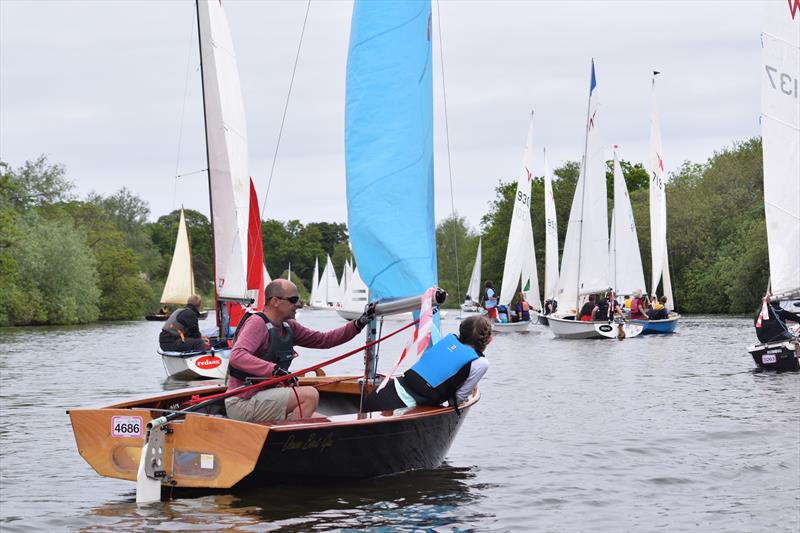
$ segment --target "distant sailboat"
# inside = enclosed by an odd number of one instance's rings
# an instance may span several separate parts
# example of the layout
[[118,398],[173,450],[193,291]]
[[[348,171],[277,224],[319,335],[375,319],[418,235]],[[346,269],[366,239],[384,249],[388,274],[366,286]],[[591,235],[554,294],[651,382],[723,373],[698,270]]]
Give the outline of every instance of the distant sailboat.
[[539,322],[545,325],[549,325],[545,314],[549,314],[547,307],[548,301],[553,306],[556,299],[559,271],[557,218],[553,191],[551,170],[548,163],[547,154],[545,149],[544,154],[544,202],[545,224],[545,273],[544,296],[545,304],[539,317]]
[[[193,271],[190,242],[186,225],[183,207],[180,212],[176,241],[169,271],[161,297],[160,303],[167,305],[184,306],[191,295],[195,294],[194,272]],[[165,321],[171,313],[159,313],[145,316],[147,320]],[[201,318],[207,317],[207,312],[201,312]]]
[[479,242],[476,254],[475,262],[474,262],[466,295],[465,302],[460,305],[462,312],[479,312],[480,308],[479,301],[481,290],[482,250],[482,238],[479,238]]
[[[787,306],[800,299],[800,180],[797,175],[800,163],[800,86],[800,11],[792,11],[796,7],[790,2],[765,2],[762,42],[761,94],[764,189],[764,197],[768,244],[770,277],[768,292],[764,299],[759,321],[778,320],[768,308],[771,302],[782,302]],[[800,334],[783,330],[780,338],[765,344],[760,342],[747,348],[758,368],[766,370],[800,370]],[[800,312],[793,304],[788,310]],[[772,331],[783,329],[770,324]]]
[[612,216],[612,227],[609,251],[611,280],[615,295],[631,295],[635,293],[646,294],[646,289],[640,251],[632,207],[616,149],[615,148],[613,163],[613,189],[614,208]]
[[[534,315],[541,307],[531,217],[531,192],[533,175],[532,154],[533,130],[533,111],[530,120],[521,170],[518,176],[514,198],[499,301],[499,305],[510,306],[518,297],[519,292],[523,292],[530,307],[530,314]],[[530,319],[517,322],[499,322],[493,325],[494,331],[525,331],[531,323]]]
[[[339,316],[347,320],[353,320],[358,318],[364,313],[365,307],[369,302],[369,289],[362,279],[357,268],[355,268],[349,277],[349,281],[342,297],[341,305],[336,308],[336,311]],[[348,262],[347,267],[352,269]]]
[[[665,188],[666,183],[665,174],[664,154],[662,146],[660,122],[656,104],[655,79],[658,72],[654,72],[652,83],[650,145],[649,169],[650,173],[649,194],[650,210],[651,252],[652,265],[651,288],[654,297],[657,293],[657,289],[661,282],[662,294],[667,298],[665,306],[669,309],[674,309],[672,290],[669,268],[667,240],[667,212]],[[679,318],[677,313],[671,312],[669,318],[658,320],[634,320],[634,322],[643,326],[643,333],[671,333],[675,331]]]
[[[550,327],[555,336],[571,339],[600,338],[613,338],[618,336],[619,323],[607,321],[584,322],[578,319],[584,296],[605,292],[611,288],[608,256],[609,238],[607,216],[607,199],[605,169],[606,165],[602,145],[598,137],[599,113],[597,82],[594,65],[592,60],[586,128],[586,137],[583,163],[572,204],[562,258],[558,292],[559,312],[548,317]],[[641,326],[625,326],[625,332],[629,337],[641,333]]]

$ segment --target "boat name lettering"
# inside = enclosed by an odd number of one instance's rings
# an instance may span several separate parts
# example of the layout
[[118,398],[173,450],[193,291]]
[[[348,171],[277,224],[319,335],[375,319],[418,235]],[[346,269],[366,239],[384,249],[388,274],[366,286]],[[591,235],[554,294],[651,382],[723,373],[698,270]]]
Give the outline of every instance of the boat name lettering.
[[316,449],[322,451],[333,446],[334,441],[332,436],[329,432],[323,436],[320,436],[315,433],[311,433],[304,439],[297,438],[293,435],[289,435],[281,450],[283,451],[300,450]]
[[140,416],[114,416],[111,423],[112,431],[112,436],[117,437],[141,437],[144,425]]
[[211,369],[220,366],[222,362],[221,358],[214,356],[209,355],[200,358],[195,361],[195,365],[199,368],[204,369]]
[[606,324],[599,326],[599,330],[603,332],[611,332],[613,329],[613,327],[607,324]]

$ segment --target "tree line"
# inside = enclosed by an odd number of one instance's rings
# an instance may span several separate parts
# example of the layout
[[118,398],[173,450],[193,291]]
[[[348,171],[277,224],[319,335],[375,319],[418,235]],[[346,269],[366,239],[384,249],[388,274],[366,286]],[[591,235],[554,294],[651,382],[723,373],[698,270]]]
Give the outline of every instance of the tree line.
[[[148,223],[150,212],[147,203],[126,188],[107,196],[92,193],[79,200],[62,164],[52,164],[43,156],[14,169],[0,160],[0,325],[67,324],[109,320],[139,319],[156,308],[171,261],[179,217],[177,210]],[[767,288],[768,263],[764,215],[761,140],[753,138],[717,152],[703,164],[686,162],[667,182],[668,246],[676,309],[688,313],[751,313]],[[450,294],[449,305],[458,305],[463,298],[480,236],[483,240],[483,280],[491,279],[500,286],[516,180],[500,181],[477,230],[456,213],[441,221],[436,227],[439,282]],[[329,254],[340,277],[346,260],[351,260],[346,224],[339,223],[266,220],[262,222],[266,266],[272,277],[287,277],[289,266],[303,298],[308,298],[316,258],[322,270]],[[184,212],[190,237],[197,290],[206,302],[213,301],[213,269],[210,222],[204,214],[189,209]],[[621,161],[631,200],[645,272],[645,280],[649,280],[649,235],[648,174],[640,164]],[[570,161],[555,169],[553,187],[558,220],[559,250],[563,247],[569,213],[580,169],[580,162]],[[531,207],[540,289],[544,281],[544,178],[533,179]],[[611,192],[612,171],[609,161],[607,180]]]

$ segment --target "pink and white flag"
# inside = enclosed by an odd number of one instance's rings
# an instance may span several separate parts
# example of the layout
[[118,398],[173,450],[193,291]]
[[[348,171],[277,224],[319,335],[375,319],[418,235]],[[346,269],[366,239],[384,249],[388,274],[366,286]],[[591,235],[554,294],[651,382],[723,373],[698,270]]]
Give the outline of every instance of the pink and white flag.
[[431,342],[431,333],[434,325],[433,316],[433,302],[437,288],[430,288],[424,293],[421,303],[418,327],[414,331],[412,339],[403,350],[399,358],[390,371],[384,378],[377,389],[378,392],[382,390],[394,374],[408,353],[414,348],[418,358],[422,354]]

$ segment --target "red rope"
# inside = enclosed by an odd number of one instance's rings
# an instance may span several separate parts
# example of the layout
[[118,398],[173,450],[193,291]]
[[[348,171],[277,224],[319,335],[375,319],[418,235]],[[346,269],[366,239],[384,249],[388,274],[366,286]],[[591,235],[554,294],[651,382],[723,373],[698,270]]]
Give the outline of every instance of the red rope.
[[367,349],[417,324],[420,320],[415,320],[399,329],[365,345],[344,354],[300,370],[254,384],[241,387],[221,393],[201,398],[197,395],[193,396],[190,401],[181,405],[181,409],[185,409],[195,404],[213,399],[222,398],[240,394],[244,392],[266,388],[291,379],[297,377],[301,377],[306,374],[334,363]]

